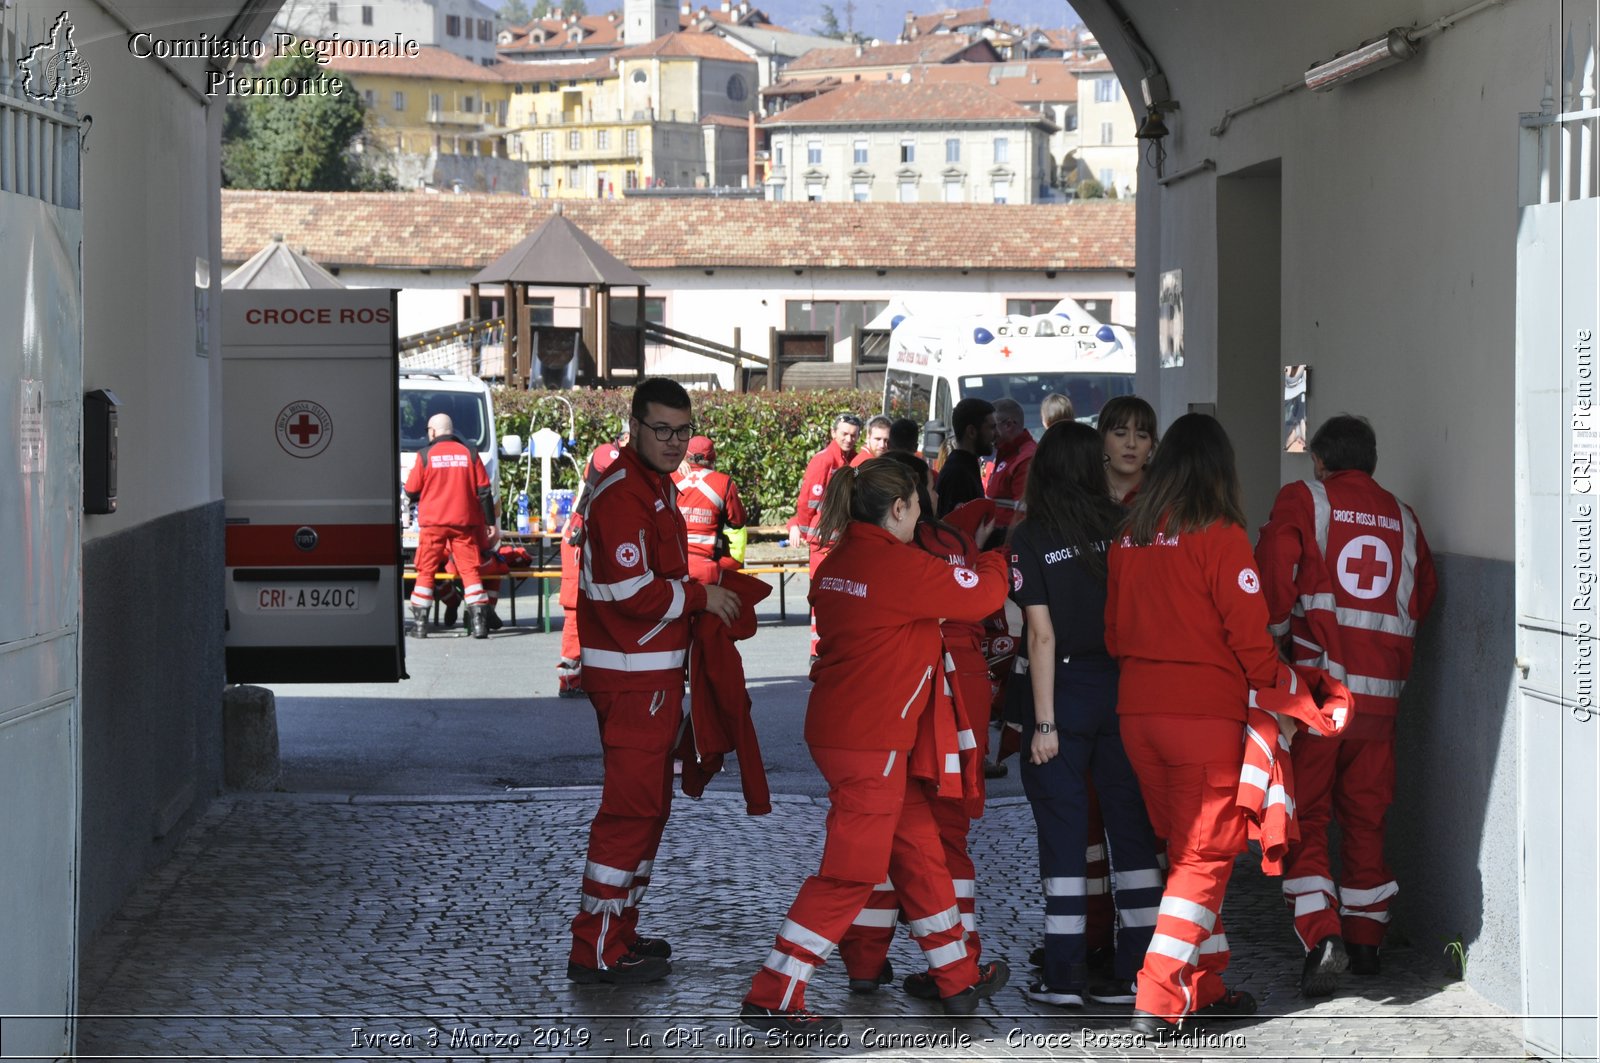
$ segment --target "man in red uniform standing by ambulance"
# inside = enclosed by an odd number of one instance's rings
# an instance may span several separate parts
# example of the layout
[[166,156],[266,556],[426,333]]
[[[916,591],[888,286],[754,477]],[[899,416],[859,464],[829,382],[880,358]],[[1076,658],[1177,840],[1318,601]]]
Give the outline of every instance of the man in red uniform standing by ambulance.
[[488,597],[481,580],[479,534],[485,525],[494,526],[493,490],[484,467],[476,452],[453,435],[453,422],[448,414],[438,413],[429,418],[427,430],[429,442],[417,455],[404,487],[407,497],[418,505],[419,538],[415,558],[417,576],[410,600],[417,638],[426,638],[436,579],[448,551],[461,578],[470,627],[486,630]]
[[[728,557],[722,535],[724,527],[741,528],[746,524],[746,513],[736,485],[728,474],[714,469],[715,445],[707,436],[695,436],[688,441],[686,467],[673,475],[673,480],[678,489],[678,506],[685,520],[691,577],[703,583],[717,583],[719,579],[719,561]],[[738,563],[729,558],[727,563],[735,568]]]
[[[797,545],[803,543],[809,547],[809,577],[814,581],[819,563],[826,554],[826,544],[819,540],[818,531],[823,498],[828,482],[836,471],[851,465],[856,453],[856,446],[863,427],[862,419],[856,413],[839,413],[832,426],[830,443],[810,459],[803,477],[790,530],[790,543]],[[814,659],[818,651],[814,610],[811,619],[811,654]]]
[[[1255,548],[1274,634],[1288,642],[1292,662],[1324,668],[1348,686],[1355,699],[1351,722],[1336,739],[1307,732],[1297,737],[1291,749],[1301,839],[1288,853],[1283,888],[1307,954],[1301,988],[1307,997],[1332,994],[1346,965],[1358,975],[1377,975],[1390,902],[1399,889],[1383,855],[1385,815],[1393,797],[1395,717],[1399,696],[1410,671],[1417,628],[1431,607],[1438,586],[1430,551],[1413,511],[1372,479],[1377,459],[1376,436],[1366,419],[1342,414],[1327,421],[1311,440],[1315,480],[1292,483],[1281,489]],[[1336,888],[1330,867],[1326,827],[1336,808],[1341,828],[1341,880]]]
[[708,610],[731,625],[739,616],[740,598],[724,588],[689,580],[685,526],[670,477],[683,461],[686,441],[694,434],[689,394],[675,381],[654,377],[641,382],[632,395],[629,443],[585,501],[585,534],[581,550],[579,603],[584,687],[594,705],[603,749],[603,784],[600,807],[591,825],[579,912],[575,918],[567,978],[581,984],[638,984],[657,981],[671,972],[669,943],[637,934],[638,908],[652,875],[654,858],[668,817],[673,783],[673,753],[683,721],[685,668],[692,614]]
[[1037,444],[1026,426],[1023,408],[1014,399],[1002,398],[994,402],[996,445],[996,460],[985,486],[985,494],[999,505],[998,524],[1002,529],[1018,522],[1017,512],[1023,499],[1028,473]]

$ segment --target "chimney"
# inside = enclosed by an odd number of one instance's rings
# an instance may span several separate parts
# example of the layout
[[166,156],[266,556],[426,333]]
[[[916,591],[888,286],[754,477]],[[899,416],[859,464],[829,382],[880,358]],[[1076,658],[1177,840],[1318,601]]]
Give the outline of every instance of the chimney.
[[720,8],[723,13],[729,13],[732,8],[731,0],[721,0]]
[[858,41],[855,47],[855,55],[859,58],[863,56],[864,52],[864,46]]
[[680,6],[680,15],[687,18],[692,15],[693,11],[692,3],[688,2],[683,2]]

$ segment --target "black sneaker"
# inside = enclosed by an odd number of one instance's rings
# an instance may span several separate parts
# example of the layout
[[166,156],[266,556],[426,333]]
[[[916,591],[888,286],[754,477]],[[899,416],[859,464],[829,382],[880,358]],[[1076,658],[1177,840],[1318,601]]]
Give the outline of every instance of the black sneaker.
[[1341,974],[1351,965],[1342,939],[1336,935],[1327,935],[1307,955],[1303,967],[1301,983],[1302,994],[1309,998],[1332,996],[1338,987]]
[[786,1011],[764,1008],[746,1001],[741,1006],[740,1018],[743,1023],[763,1032],[779,1031],[790,1037],[802,1038],[819,1037],[840,1033],[844,1027],[840,1018],[818,1015],[802,1007]]
[[635,985],[651,983],[665,978],[672,973],[671,963],[662,957],[641,955],[636,951],[631,951],[606,968],[593,968],[569,960],[567,976],[573,982],[586,985],[592,984]]
[[902,983],[902,989],[907,995],[916,999],[927,1000],[934,1000],[939,998],[939,988],[929,972],[921,971],[906,976]]
[[975,983],[955,995],[940,998],[946,1015],[962,1016],[973,1014],[979,1001],[990,998],[1006,984],[1009,978],[1009,969],[1004,960],[995,960],[979,966],[979,977]]
[[1004,762],[992,760],[985,760],[983,764],[983,774],[986,779],[1002,778],[1008,775],[1008,767]]
[[1091,982],[1085,995],[1094,1002],[1105,1004],[1133,1004],[1136,1000],[1137,994],[1136,983],[1111,979],[1102,979]]
[[636,938],[630,951],[635,955],[665,959],[671,958],[672,953],[671,944],[664,938],[647,937],[641,935]]
[[1347,944],[1346,949],[1348,955],[1350,971],[1356,975],[1366,977],[1379,975],[1381,971],[1380,951],[1378,946],[1367,945]]
[[1130,1031],[1141,1037],[1159,1040],[1168,1040],[1176,1037],[1179,1032],[1178,1024],[1149,1013],[1136,1010],[1129,1025]]
[[891,983],[895,977],[890,961],[885,959],[881,968],[876,976],[865,978],[857,978],[853,977],[848,979],[848,988],[850,992],[858,994],[875,993],[880,986]]
[[1045,961],[1046,952],[1045,947],[1041,946],[1035,948],[1030,952],[1028,961],[1030,966],[1034,968],[1043,968]]
[[1043,979],[1031,981],[1023,992],[1026,997],[1034,1001],[1060,1007],[1068,1007],[1081,1008],[1084,1004],[1083,993],[1048,986]]

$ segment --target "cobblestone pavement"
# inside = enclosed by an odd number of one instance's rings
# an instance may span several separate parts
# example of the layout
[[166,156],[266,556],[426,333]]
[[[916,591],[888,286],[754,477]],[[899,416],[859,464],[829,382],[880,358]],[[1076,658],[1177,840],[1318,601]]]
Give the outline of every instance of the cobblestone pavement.
[[[772,1046],[736,1022],[738,1004],[802,878],[817,867],[824,805],[813,798],[778,798],[769,817],[748,818],[736,794],[712,793],[696,803],[679,796],[645,905],[644,931],[671,938],[674,973],[665,983],[637,988],[575,987],[563,975],[587,829],[599,794],[587,787],[487,799],[232,794],[217,801],[168,864],[151,875],[85,952],[81,982],[80,1059],[672,1058],[1071,1059],[1091,1058],[1280,1059],[1522,1059],[1521,1024],[1447,976],[1433,950],[1387,949],[1383,977],[1348,980],[1341,995],[1311,1005],[1295,992],[1301,956],[1272,881],[1242,858],[1225,909],[1236,983],[1261,999],[1262,1015],[1205,1044],[1158,1049],[1130,1044],[1123,1032],[1128,1008],[1067,1011],[1033,1003],[1018,990],[1042,926],[1031,815],[1021,799],[998,799],[974,831],[985,952],[1011,961],[1013,985],[958,1024],[892,986],[868,997],[848,995],[838,962],[823,967],[808,997],[818,1011],[847,1015],[844,1038],[832,1046]],[[902,933],[891,958],[900,973],[921,965]]]

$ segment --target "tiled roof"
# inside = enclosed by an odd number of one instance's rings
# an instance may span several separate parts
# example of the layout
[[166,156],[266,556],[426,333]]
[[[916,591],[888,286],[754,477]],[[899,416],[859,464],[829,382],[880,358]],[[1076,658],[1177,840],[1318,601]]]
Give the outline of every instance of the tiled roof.
[[911,17],[911,28],[913,35],[923,35],[936,33],[941,29],[950,31],[969,26],[981,26],[992,22],[989,8],[986,6],[964,10],[948,9],[934,14]]
[[1092,60],[1077,62],[1069,68],[1075,73],[1090,73],[1111,72],[1113,68],[1109,60],[1102,55]]
[[[621,18],[614,12],[607,15],[583,15],[575,20],[550,18],[536,19],[512,31],[513,43],[501,47],[502,51],[542,53],[551,52],[558,53],[572,48],[617,47],[621,44]],[[545,40],[541,43],[534,39],[535,31],[543,30]],[[581,39],[576,41],[572,39],[575,28],[581,31]]]
[[712,59],[754,64],[751,57],[720,37],[705,33],[677,32],[657,38],[645,44],[622,49],[612,54],[616,59],[655,58],[691,58]]
[[800,56],[784,68],[785,74],[839,69],[913,65],[920,63],[942,63],[951,61],[961,52],[974,46],[974,42],[961,36],[938,35],[905,44],[889,44],[862,48],[859,52],[853,48],[819,48]]
[[720,4],[716,6],[703,6],[686,12],[680,7],[679,25],[681,29],[689,30],[703,22],[710,22],[731,25],[745,25],[778,28],[765,12],[746,3],[742,4],[736,3],[729,6],[731,10],[722,10]]
[[841,80],[838,76],[828,75],[819,77],[805,78],[782,78],[760,91],[763,96],[782,96],[815,94],[835,88],[842,84]]
[[565,81],[580,79],[603,79],[617,76],[608,57],[600,57],[595,59],[575,61],[498,62],[491,70],[501,79],[507,82],[527,84],[536,82]]
[[793,105],[762,123],[767,127],[846,123],[892,123],[913,124],[954,121],[1047,121],[1043,116],[980,85],[915,82],[908,84],[892,81],[848,84]]
[[[1122,202],[1057,205],[807,203],[685,198],[562,202],[562,214],[633,269],[712,268],[838,268],[1026,270],[1132,270],[1135,262],[1135,207]],[[402,193],[302,193],[226,190],[222,191],[222,258],[229,264],[244,261],[276,234],[325,267],[479,270],[503,254],[552,214],[552,202],[515,196]]]
[[957,63],[920,68],[913,76],[934,84],[960,83],[980,85],[999,95],[1018,103],[1057,102],[1073,102],[1078,96],[1077,77],[1061,60],[1032,60],[1034,61],[991,64]]
[[700,125],[721,125],[742,129],[748,129],[749,123],[747,117],[718,114],[710,114],[701,116]]
[[350,76],[371,75],[456,80],[498,82],[501,78],[491,69],[435,46],[421,46],[418,57],[353,57],[331,56],[327,65],[329,70]]

